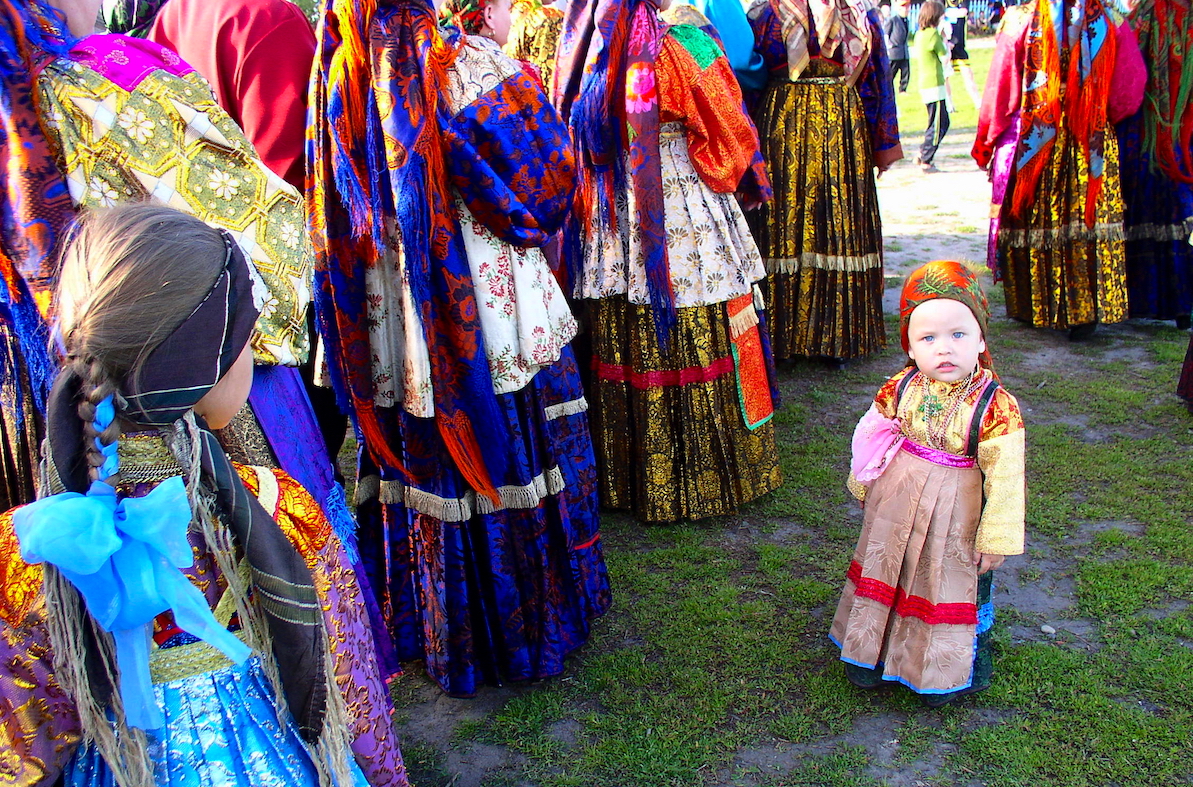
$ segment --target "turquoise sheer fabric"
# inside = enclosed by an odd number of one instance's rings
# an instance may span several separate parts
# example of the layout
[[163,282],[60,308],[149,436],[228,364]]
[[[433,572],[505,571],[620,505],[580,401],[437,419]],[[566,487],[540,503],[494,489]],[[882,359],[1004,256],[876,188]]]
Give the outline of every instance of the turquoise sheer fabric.
[[21,545],[21,556],[27,563],[51,563],[81,594],[93,619],[115,639],[122,701],[129,726],[150,730],[162,727],[163,713],[153,700],[149,666],[149,643],[153,618],[171,609],[179,627],[223,652],[232,662],[244,662],[251,650],[216,621],[204,596],[181,571],[195,562],[186,534],[192,515],[183,480],[177,476],[164,481],[145,497],[119,499],[114,488],[100,481],[93,482],[86,495],[70,492],[53,495],[22,507],[13,514],[14,528]]

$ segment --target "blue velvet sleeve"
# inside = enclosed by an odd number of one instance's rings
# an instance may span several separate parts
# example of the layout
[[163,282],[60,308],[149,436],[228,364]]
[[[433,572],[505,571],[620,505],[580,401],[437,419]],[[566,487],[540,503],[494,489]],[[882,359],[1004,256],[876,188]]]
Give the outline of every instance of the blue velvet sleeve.
[[561,226],[571,206],[577,178],[574,152],[567,129],[539,87],[523,72],[509,77],[484,94],[449,121],[444,131],[448,176],[474,217],[503,241],[521,247],[543,246]]

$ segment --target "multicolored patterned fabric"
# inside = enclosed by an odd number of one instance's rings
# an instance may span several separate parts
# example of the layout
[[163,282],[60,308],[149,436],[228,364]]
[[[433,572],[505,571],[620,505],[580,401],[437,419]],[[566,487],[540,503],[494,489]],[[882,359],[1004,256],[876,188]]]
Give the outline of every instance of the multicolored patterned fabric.
[[588,640],[591,620],[608,609],[611,599],[599,527],[598,478],[583,391],[574,357],[568,348],[554,365],[540,371],[524,389],[498,397],[502,421],[512,436],[505,448],[513,472],[501,487],[502,505],[497,509],[475,493],[450,463],[431,420],[400,413],[400,428],[408,448],[403,457],[416,477],[432,479],[409,486],[393,471],[373,468],[367,454],[362,456],[358,493],[359,538],[370,584],[379,595],[400,659],[422,659],[428,674],[450,695],[473,695],[480,684],[551,677],[563,670],[565,656]]
[[470,35],[478,35],[484,26],[484,14],[485,0],[445,0],[439,7],[439,14],[441,19],[457,27],[463,32]]
[[6,339],[0,361],[0,404],[5,422],[2,450],[7,476],[0,502],[5,508],[33,500],[36,451],[42,437],[40,419],[45,409],[45,399],[56,372],[56,361],[51,356],[49,334],[43,316],[49,304],[55,243],[75,212],[50,145],[39,122],[34,82],[30,64],[43,58],[63,56],[72,42],[55,11],[41,0],[4,0],[0,5],[0,83],[6,100],[0,106],[0,275],[0,332]]
[[1173,46],[1171,42],[1193,40],[1193,15],[1187,0],[1148,0],[1135,7],[1129,22],[1137,35],[1148,72],[1147,85],[1141,110],[1118,125],[1124,215],[1129,313],[1132,318],[1172,319],[1187,316],[1193,309],[1193,247],[1188,242],[1193,232],[1193,89],[1193,57],[1185,47]]
[[1105,162],[1103,155],[1107,122],[1107,103],[1115,68],[1117,41],[1114,22],[1102,0],[1038,0],[1028,36],[1027,53],[1028,68],[1021,112],[1021,138],[1015,164],[1015,181],[1010,202],[1012,215],[1020,217],[1036,199],[1040,180],[1053,153],[1059,128],[1062,124],[1072,134],[1088,167],[1084,219],[1088,228],[1095,226],[1097,201],[1102,187]]
[[312,252],[303,228],[302,201],[291,186],[264,166],[238,128],[215,101],[205,81],[171,51],[153,43],[115,35],[90,36],[72,50],[70,56],[49,62],[38,75],[39,102],[47,125],[55,138],[70,197],[78,207],[110,206],[117,203],[150,200],[176,208],[229,231],[270,290],[253,340],[254,358],[260,364],[298,365],[307,358],[309,340],[304,316],[311,297]]
[[[880,670],[885,680],[900,682],[921,693],[939,694],[988,683],[991,666],[983,637],[994,620],[988,580],[978,576],[972,552],[1009,555],[1024,552],[1025,472],[1023,423],[1017,401],[984,370],[976,380],[951,383],[932,381],[913,368],[893,376],[877,393],[872,409],[880,416],[897,421],[906,440],[869,490],[850,479],[850,489],[865,502],[865,519],[829,636],[842,649],[841,660],[864,668]],[[963,396],[945,424],[936,423],[940,413],[924,403]]]
[[[351,729],[353,752],[370,785],[407,786],[404,764],[390,728],[392,710],[387,687],[373,660],[373,642],[356,577],[342,546],[311,496],[284,472],[237,465],[236,474],[302,556],[312,575],[329,636],[330,656]],[[74,778],[86,784],[107,771],[92,748],[72,757],[80,736],[74,706],[58,685],[49,666],[53,660],[45,632],[41,590],[42,566],[29,566],[19,559],[10,516],[0,519],[0,655],[15,670],[10,681],[0,666],[0,710],[8,723],[0,727],[0,743],[14,742],[5,752],[17,757],[1,760],[0,774],[19,787],[35,787],[43,777],[51,781],[70,760]],[[230,668],[226,659],[208,652],[180,629],[170,614],[156,619],[151,664],[159,698],[170,711],[188,707],[190,712],[179,719],[171,713],[166,735],[177,758],[219,775],[232,758],[244,757],[248,762],[230,766],[237,775],[278,753],[262,747],[260,731],[250,734],[254,723],[272,733],[285,732],[284,762],[277,766],[281,774],[296,766],[303,774],[311,771],[311,755],[295,733],[278,728],[273,688],[264,681],[257,666]],[[187,573],[219,616],[225,582],[201,538],[191,535],[196,561]],[[121,441],[122,466],[134,471],[153,452],[131,444],[151,441],[170,454],[156,436],[143,435]],[[131,495],[143,494],[151,485],[142,483],[126,489]],[[318,783],[318,776],[300,783]],[[196,708],[198,696],[206,700]]]
[[1174,46],[1173,42],[1187,42],[1193,39],[1193,11],[1188,0],[1141,0],[1130,13],[1129,22],[1136,34],[1148,68],[1148,85],[1143,112],[1142,149],[1153,169],[1160,168],[1168,177],[1185,184],[1193,184],[1193,91],[1193,55],[1186,47]]
[[[367,7],[359,3],[329,6],[319,58],[312,143],[311,222],[320,247],[318,308],[334,384],[363,432],[357,500],[363,559],[402,659],[423,658],[429,674],[450,694],[471,694],[484,682],[548,677],[561,671],[565,655],[588,639],[589,621],[610,604],[600,539],[595,472],[584,397],[574,359],[567,347],[519,387],[493,371],[482,313],[490,299],[483,292],[507,259],[545,272],[543,258],[523,253],[548,241],[567,213],[575,183],[575,165],[567,131],[534,82],[490,41],[437,30],[429,4],[404,0]],[[542,285],[492,299],[539,316],[550,312]],[[393,398],[388,401],[376,375],[383,352],[390,358]],[[388,309],[384,348],[374,330],[378,306]]]
[[[661,344],[668,345],[677,315],[669,268],[662,189],[662,171],[659,153],[659,96],[655,64],[667,26],[659,18],[657,0],[632,0],[594,5],[592,13],[596,33],[585,56],[570,59],[569,68],[582,69],[583,77],[560,71],[556,81],[577,85],[570,120],[581,161],[581,187],[574,220],[570,223],[564,251],[574,280],[584,262],[579,237],[596,223],[593,218],[598,211],[615,232],[622,232],[617,217],[610,215],[620,191],[631,187],[634,194],[634,230],[641,237],[636,252],[644,266],[651,305],[657,312],[656,326]],[[575,24],[589,25],[573,6],[565,20],[564,43],[578,36]],[[563,103],[571,107],[571,95],[563,97]]]
[[[658,152],[663,175],[662,190],[670,282],[676,308],[721,303],[750,292],[752,285],[766,274],[735,193],[759,156],[757,133],[741,106],[741,95],[728,60],[711,37],[686,23],[668,28],[655,67],[661,124]],[[583,266],[572,295],[589,299],[625,295],[633,305],[653,305],[643,255],[638,252],[642,237],[632,222],[638,194],[628,187],[616,194],[615,203],[598,211],[581,231]]]
[[[222,270],[207,291],[182,318],[169,336],[151,350],[132,378],[120,382],[118,413],[139,424],[189,431],[201,469],[199,476],[252,571],[251,585],[257,597],[270,599],[261,608],[289,707],[303,735],[313,742],[324,728],[326,690],[323,684],[325,634],[311,602],[315,594],[307,567],[257,501],[248,495],[219,444],[200,419],[184,421],[198,401],[219,381],[243,350],[258,312],[249,265],[227,232],[221,231],[227,251]],[[46,450],[51,489],[82,494],[91,485],[88,464],[83,457],[84,435],[77,411],[82,381],[71,366],[58,375],[48,403]],[[90,690],[101,708],[109,687],[92,675]],[[33,505],[46,506],[44,499]]]
[[[900,298],[901,343],[905,351],[909,349],[908,330],[912,312],[920,305],[930,300],[941,298],[955,300],[962,303],[970,309],[978,323],[984,336],[988,333],[989,305],[977,275],[963,263],[946,260],[938,260],[924,264],[911,273],[905,281]],[[979,362],[986,369],[992,368],[992,360],[987,349],[979,357]]]
[[563,12],[556,8],[542,5],[541,0],[514,0],[512,12],[513,17],[508,41],[502,50],[515,59],[525,61],[538,68],[549,96],[553,92],[556,55],[563,22]]
[[852,86],[861,75],[863,66],[868,62],[873,44],[868,28],[867,14],[875,7],[869,0],[767,0],[781,24],[782,38],[786,45],[789,78],[793,81],[801,76],[811,60],[810,39],[815,35],[821,56],[839,60],[845,65],[845,81]]
[[[429,351],[429,373],[434,383],[434,418],[453,460],[473,489],[498,503],[495,479],[505,475],[505,459],[494,447],[508,444],[508,436],[494,431],[500,422],[481,327],[476,319],[476,296],[449,187],[455,187],[474,216],[504,241],[522,246],[543,245],[558,228],[571,202],[574,173],[566,132],[533,80],[520,72],[498,82],[452,118],[446,105],[447,70],[462,42],[451,35],[446,41],[435,26],[433,9],[423,1],[381,2],[374,11],[347,2],[324,28],[315,98],[310,198],[313,234],[323,242],[316,276],[321,329],[329,344],[331,380],[365,436],[365,443],[380,465],[401,470],[393,436],[382,424],[373,379],[363,372],[369,359],[367,273],[382,255],[394,226],[400,227],[405,283],[414,302],[420,304],[419,344]],[[371,55],[356,51],[352,43],[366,40],[370,28],[382,37]],[[381,69],[374,83],[367,70],[352,72],[357,57],[377,60]]]

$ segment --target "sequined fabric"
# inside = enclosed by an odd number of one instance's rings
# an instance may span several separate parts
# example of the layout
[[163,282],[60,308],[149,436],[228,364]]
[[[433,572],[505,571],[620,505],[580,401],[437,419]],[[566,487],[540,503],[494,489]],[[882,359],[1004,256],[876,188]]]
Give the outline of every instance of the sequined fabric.
[[806,70],[807,77],[796,82],[772,81],[755,112],[775,191],[775,200],[748,217],[768,269],[767,304],[776,359],[803,356],[861,357],[886,345],[882,311],[883,269],[880,220],[870,141],[860,96],[838,78],[840,67],[817,59]]
[[782,482],[772,422],[750,431],[743,418],[730,344],[730,327],[724,304],[680,309],[673,349],[662,351],[657,341],[650,307],[631,304],[619,296],[590,304],[594,359],[591,390],[593,431],[601,474],[601,499],[605,506],[632,510],[642,521],[677,521],[731,513],[741,505],[778,487]]
[[1062,125],[1048,165],[1041,175],[1036,199],[1028,205],[1022,220],[1010,215],[1011,200],[1003,202],[999,236],[1000,267],[1004,277],[1008,316],[1039,327],[1063,329],[1088,323],[1112,323],[1126,320],[1128,304],[1123,219],[1124,204],[1120,190],[1118,144],[1113,134],[1107,135],[1104,148],[1105,176],[1096,207],[1096,224],[1091,228],[1084,223],[1089,172],[1079,144]]

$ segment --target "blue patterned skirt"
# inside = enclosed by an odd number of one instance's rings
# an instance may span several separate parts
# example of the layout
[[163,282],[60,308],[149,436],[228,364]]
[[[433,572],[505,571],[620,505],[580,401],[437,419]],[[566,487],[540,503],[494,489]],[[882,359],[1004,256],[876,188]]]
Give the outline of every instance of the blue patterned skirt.
[[[233,665],[153,686],[165,719],[165,726],[150,744],[157,785],[172,787],[311,787],[319,783],[317,772],[293,722],[279,724],[273,700],[274,693],[256,656],[239,665]],[[81,747],[65,772],[65,787],[115,787],[114,776],[95,748],[89,744]],[[362,772],[353,764],[354,782],[340,787],[368,787]]]
[[1123,197],[1126,205],[1124,215],[1129,313],[1132,318],[1150,318],[1168,320],[1189,315],[1193,307],[1193,248],[1188,241],[1193,228],[1193,187],[1172,180],[1162,172],[1151,170],[1149,159],[1141,152],[1142,115],[1137,114],[1119,124],[1120,164]]

